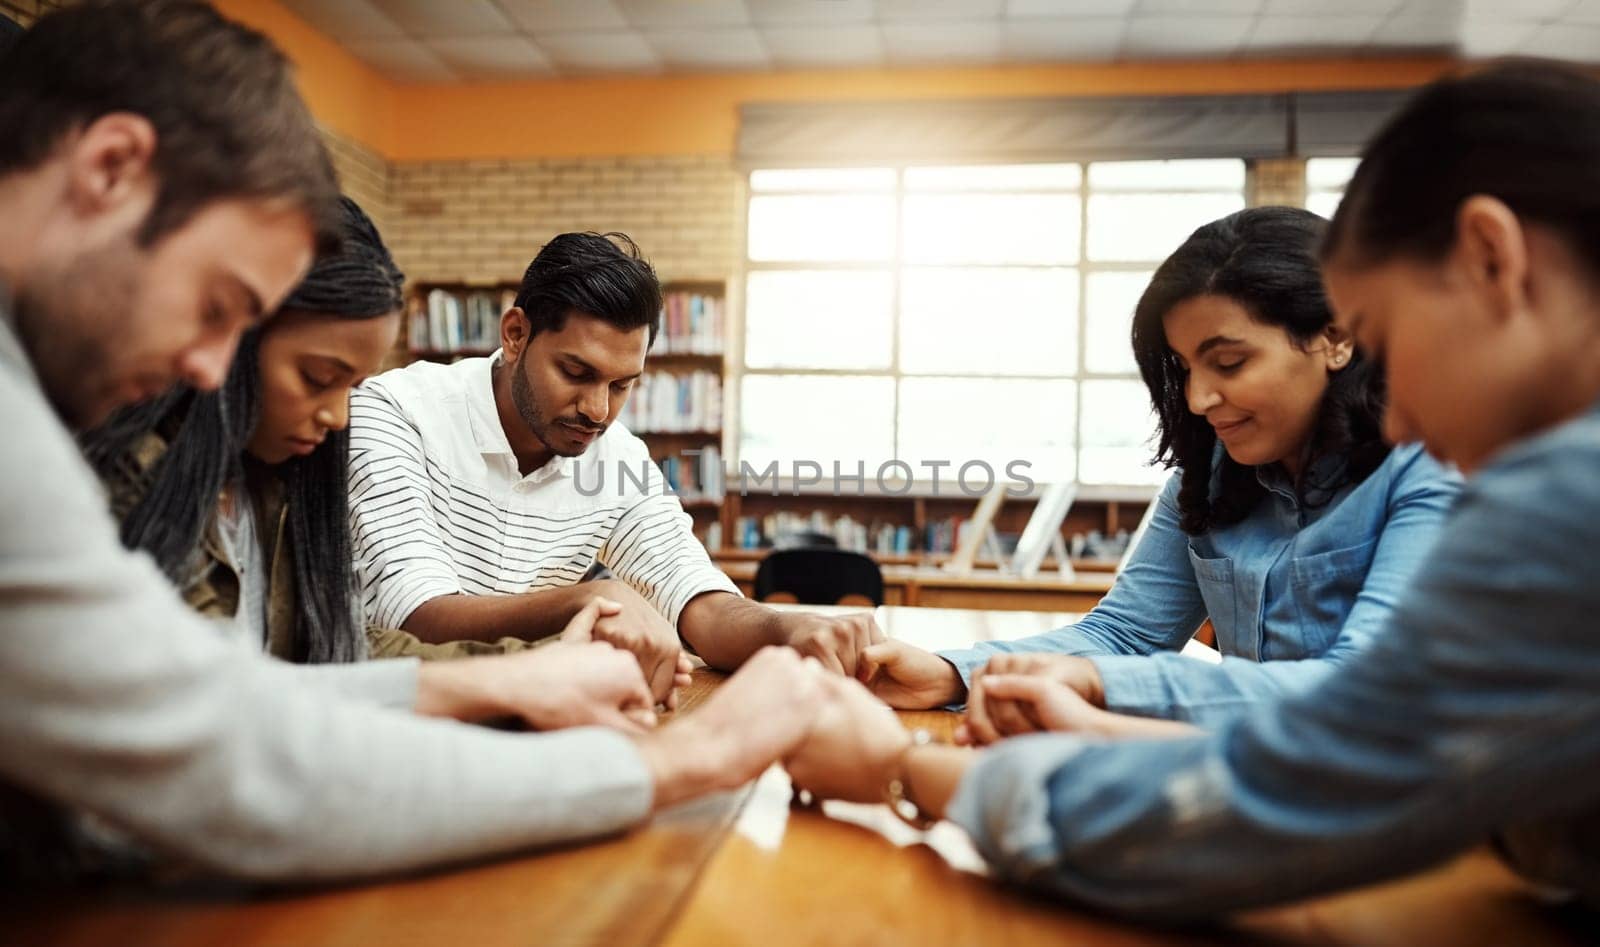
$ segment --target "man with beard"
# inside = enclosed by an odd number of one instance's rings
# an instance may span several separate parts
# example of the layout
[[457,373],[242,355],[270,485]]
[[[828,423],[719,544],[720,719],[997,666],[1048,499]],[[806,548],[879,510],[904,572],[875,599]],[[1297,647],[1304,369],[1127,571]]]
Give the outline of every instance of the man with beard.
[[[593,636],[635,653],[657,699],[666,700],[684,679],[680,639],[714,667],[732,669],[763,645],[788,645],[843,674],[854,675],[858,650],[883,638],[870,616],[827,617],[777,611],[749,602],[709,560],[677,498],[667,493],[643,443],[615,421],[640,376],[658,328],[662,294],[655,272],[625,235],[568,232],[553,239],[529,265],[514,305],[502,315],[499,353],[446,366],[423,362],[375,378],[352,396],[350,465],[353,535],[369,623],[403,629],[425,642],[531,640],[553,635],[595,591],[622,604],[621,612],[596,622]],[[577,585],[597,560],[619,578]]]

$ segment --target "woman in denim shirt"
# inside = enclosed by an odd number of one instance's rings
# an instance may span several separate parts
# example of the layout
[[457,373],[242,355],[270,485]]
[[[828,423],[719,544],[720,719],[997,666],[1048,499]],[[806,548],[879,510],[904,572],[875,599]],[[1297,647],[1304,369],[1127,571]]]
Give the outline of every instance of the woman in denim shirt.
[[[868,648],[862,678],[893,707],[922,708],[961,702],[978,671],[1043,674],[1073,687],[1092,703],[1122,715],[1210,724],[1268,698],[1309,688],[1371,640],[1432,545],[1458,487],[1458,478],[1414,446],[1390,449],[1379,429],[1384,400],[1381,374],[1333,323],[1315,256],[1327,222],[1300,208],[1266,207],[1241,211],[1199,229],[1157,269],[1135,311],[1132,336],[1135,353],[1159,417],[1157,461],[1179,469],[1161,492],[1148,531],[1112,590],[1081,622],[1043,635],[933,655],[897,641]],[[990,702],[968,733],[979,740],[1039,729],[1039,724],[1011,702]],[[1192,660],[1178,652],[1209,616],[1224,658],[1219,666]],[[1163,730],[1127,716],[1103,715],[1096,722],[1109,735]]]

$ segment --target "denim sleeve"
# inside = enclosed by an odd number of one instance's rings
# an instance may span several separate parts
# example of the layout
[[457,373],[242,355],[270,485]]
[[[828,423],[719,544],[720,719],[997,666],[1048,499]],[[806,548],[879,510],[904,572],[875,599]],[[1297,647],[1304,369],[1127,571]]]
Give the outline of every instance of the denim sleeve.
[[1600,576],[1593,555],[1600,538],[1600,423],[1595,423],[1582,450],[1568,442],[1499,461],[1466,490],[1432,557],[1374,643],[1316,689],[1238,718],[1208,735],[1191,739],[1096,744],[1054,734],[1012,740],[984,753],[966,773],[948,814],[966,829],[1000,876],[1035,885],[1063,897],[1146,918],[1209,916],[1405,874],[1477,843],[1501,826],[1559,816],[1600,806],[1600,653],[1593,622],[1600,609]]
[[1204,621],[1206,611],[1188,555],[1188,537],[1180,528],[1176,498],[1182,475],[1174,474],[1154,502],[1159,505],[1143,538],[1109,592],[1080,622],[1047,633],[1017,640],[980,642],[967,649],[940,651],[940,656],[951,662],[969,687],[972,674],[997,653],[1049,652],[1072,655],[1143,655],[1181,648]]
[[1433,548],[1459,490],[1459,477],[1420,455],[1401,469],[1390,491],[1386,517],[1364,583],[1334,641],[1322,654],[1301,659],[1261,662],[1226,656],[1220,664],[1202,663],[1172,652],[1141,656],[1095,656],[1093,660],[1102,678],[1107,709],[1126,714],[1182,720],[1210,728],[1266,699],[1310,690],[1348,660],[1368,647],[1393,612],[1416,573]]

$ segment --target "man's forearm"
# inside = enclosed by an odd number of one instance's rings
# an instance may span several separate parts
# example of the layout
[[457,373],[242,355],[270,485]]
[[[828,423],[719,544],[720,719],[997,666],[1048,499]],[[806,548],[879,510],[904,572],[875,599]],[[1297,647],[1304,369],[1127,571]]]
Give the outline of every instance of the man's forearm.
[[714,668],[732,671],[763,646],[788,644],[790,638],[783,613],[725,592],[709,592],[692,599],[679,617],[679,633],[702,660]]
[[570,586],[509,595],[478,595],[456,594],[436,597],[416,608],[404,621],[402,628],[425,643],[438,644],[464,640],[494,642],[506,637],[536,640],[558,633],[597,591],[580,583]]

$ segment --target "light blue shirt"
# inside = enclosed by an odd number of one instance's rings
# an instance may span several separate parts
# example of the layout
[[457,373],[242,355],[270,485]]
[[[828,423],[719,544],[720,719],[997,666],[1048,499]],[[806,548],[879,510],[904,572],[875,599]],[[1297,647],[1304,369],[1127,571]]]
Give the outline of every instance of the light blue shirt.
[[1000,874],[1104,907],[1151,918],[1216,914],[1408,873],[1478,843],[1498,830],[1521,866],[1600,902],[1600,508],[1600,410],[1590,412],[1502,454],[1468,483],[1431,556],[1374,642],[1313,691],[1266,705],[1199,738],[1105,743],[1049,733],[1004,741],[969,768],[948,811]]
[[[1031,638],[978,644],[969,649],[941,652],[967,683],[992,655],[1005,652],[1053,652],[1091,657],[1102,677],[1108,710],[1211,725],[1266,699],[1310,688],[1369,644],[1434,544],[1461,480],[1413,445],[1396,448],[1362,483],[1341,488],[1325,504],[1304,505],[1281,477],[1261,475],[1267,493],[1250,515],[1239,523],[1190,538],[1180,527],[1177,499],[1181,476],[1174,474],[1156,500],[1158,508],[1143,539],[1107,596],[1079,623]],[[1214,666],[1185,657],[1178,652],[1209,615],[1224,661]]]

